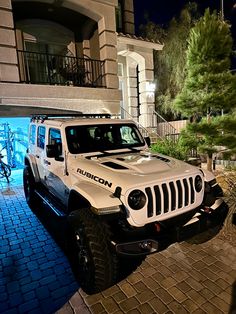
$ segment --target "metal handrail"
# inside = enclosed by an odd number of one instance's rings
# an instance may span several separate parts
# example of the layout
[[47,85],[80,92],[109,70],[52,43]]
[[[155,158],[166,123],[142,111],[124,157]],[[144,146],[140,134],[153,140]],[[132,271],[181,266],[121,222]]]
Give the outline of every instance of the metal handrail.
[[170,132],[164,132],[169,135],[170,134],[177,134],[178,132],[176,128],[172,126],[170,122],[169,122],[162,116],[157,112],[154,109],[153,111],[154,115],[158,116],[157,117],[157,122],[160,123],[166,123],[164,124],[168,127],[164,129],[168,131]]
[[[125,117],[128,119],[130,119],[134,121],[137,125],[140,131],[143,136],[150,136],[150,133],[148,129],[146,128],[141,124],[137,121],[135,121],[131,114],[125,109],[121,106],[120,105],[121,110],[125,113]],[[158,134],[157,135],[158,137]]]
[[86,58],[78,58],[73,56],[69,56],[45,53],[32,52],[21,50],[17,50],[18,56],[20,75],[20,81],[25,83],[32,84],[61,85],[89,87],[105,87],[105,65],[104,61]]

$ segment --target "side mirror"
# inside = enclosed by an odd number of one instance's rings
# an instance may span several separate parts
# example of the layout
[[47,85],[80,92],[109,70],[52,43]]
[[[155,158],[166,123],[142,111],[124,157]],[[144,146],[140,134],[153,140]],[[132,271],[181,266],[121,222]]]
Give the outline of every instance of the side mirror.
[[62,157],[60,157],[61,153],[61,144],[48,144],[50,145],[46,145],[46,153],[47,157],[51,158],[55,158],[56,160],[60,161]]
[[144,137],[145,140],[147,145],[148,145],[149,148],[151,144],[151,141],[149,135],[148,137]]

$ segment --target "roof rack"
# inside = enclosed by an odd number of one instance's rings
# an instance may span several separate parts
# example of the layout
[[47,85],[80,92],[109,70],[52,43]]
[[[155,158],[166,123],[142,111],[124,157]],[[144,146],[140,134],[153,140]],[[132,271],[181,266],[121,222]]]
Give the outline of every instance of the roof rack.
[[54,119],[61,118],[59,119],[68,118],[106,118],[111,118],[111,114],[94,114],[72,113],[73,114],[68,113],[64,114],[41,114],[31,115],[31,122],[36,121],[40,121],[42,122],[49,119]]

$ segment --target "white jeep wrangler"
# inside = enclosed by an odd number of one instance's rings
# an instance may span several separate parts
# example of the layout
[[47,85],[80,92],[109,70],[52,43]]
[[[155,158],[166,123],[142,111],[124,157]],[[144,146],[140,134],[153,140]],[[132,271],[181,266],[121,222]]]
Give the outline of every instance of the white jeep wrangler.
[[78,247],[78,258],[81,286],[88,293],[98,292],[112,285],[116,281],[118,260],[118,255],[138,256],[155,252],[160,249],[162,232],[167,233],[185,224],[202,212],[209,212],[221,206],[222,191],[212,174],[183,162],[148,150],[148,140],[142,137],[135,123],[129,120],[111,119],[109,115],[86,115],[80,114],[71,116],[32,116],[29,133],[29,144],[25,158],[24,181],[24,189],[27,202],[30,207],[36,207],[38,195],[45,200],[58,215],[66,215],[73,230]]

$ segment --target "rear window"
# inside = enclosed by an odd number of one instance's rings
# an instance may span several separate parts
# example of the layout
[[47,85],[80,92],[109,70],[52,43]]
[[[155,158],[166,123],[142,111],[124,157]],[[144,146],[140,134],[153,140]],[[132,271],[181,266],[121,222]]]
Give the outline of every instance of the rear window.
[[36,125],[32,124],[30,125],[29,134],[29,140],[30,144],[33,144],[34,146],[36,139]]
[[37,140],[37,146],[40,148],[44,149],[45,145],[45,140],[46,128],[44,126],[40,126],[38,127]]

